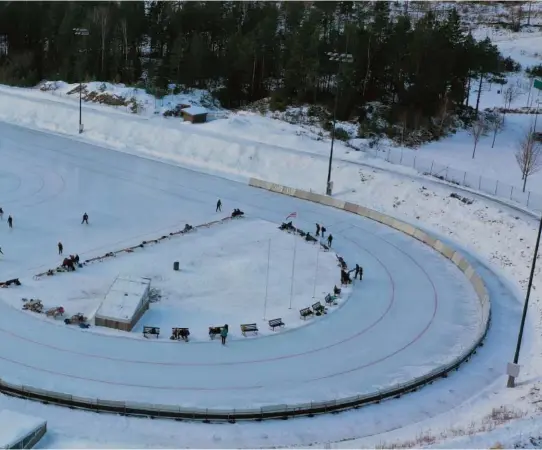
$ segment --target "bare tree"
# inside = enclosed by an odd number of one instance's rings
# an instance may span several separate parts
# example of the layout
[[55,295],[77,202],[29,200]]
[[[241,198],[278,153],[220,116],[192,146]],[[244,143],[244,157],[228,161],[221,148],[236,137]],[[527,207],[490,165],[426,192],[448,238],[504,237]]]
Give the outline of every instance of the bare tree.
[[470,129],[470,133],[473,138],[474,143],[474,147],[472,157],[474,160],[477,146],[480,139],[487,131],[487,123],[484,117],[480,116],[479,118],[475,119],[471,125]]
[[488,128],[493,131],[493,137],[492,144],[491,148],[494,148],[495,143],[497,134],[504,128],[504,116],[497,111],[487,113],[486,120],[488,124]]
[[518,97],[522,92],[520,86],[511,84],[503,91],[504,105],[505,109],[510,109],[511,105],[512,102],[518,98]]
[[515,158],[522,173],[523,185],[523,192],[525,192],[527,180],[529,176],[539,171],[542,167],[542,147],[539,143],[535,141],[533,131],[530,127],[527,132],[522,137],[518,143],[517,150],[515,153]]

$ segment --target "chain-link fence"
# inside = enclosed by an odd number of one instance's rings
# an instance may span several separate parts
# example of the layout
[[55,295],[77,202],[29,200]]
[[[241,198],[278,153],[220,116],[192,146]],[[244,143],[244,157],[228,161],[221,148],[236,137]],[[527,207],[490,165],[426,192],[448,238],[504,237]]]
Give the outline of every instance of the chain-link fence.
[[447,182],[472,189],[499,198],[517,203],[523,206],[542,213],[542,195],[531,191],[523,191],[522,187],[508,184],[501,181],[485,177],[479,174],[457,169],[430,159],[424,158],[416,154],[416,152],[393,148],[382,149],[375,146],[372,148],[364,148],[363,151],[372,156],[385,160],[390,163],[412,168],[416,170],[422,174],[431,176]]

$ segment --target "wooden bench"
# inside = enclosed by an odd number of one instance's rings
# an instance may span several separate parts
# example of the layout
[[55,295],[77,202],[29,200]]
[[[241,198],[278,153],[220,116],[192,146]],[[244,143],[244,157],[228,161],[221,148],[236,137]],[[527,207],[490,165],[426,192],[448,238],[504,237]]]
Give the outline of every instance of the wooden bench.
[[246,333],[249,333],[258,334],[258,329],[257,324],[253,323],[251,324],[241,324],[240,326],[242,334],[246,337]]
[[317,302],[312,305],[312,308],[315,314],[319,315],[322,314],[326,314],[326,312],[325,307],[319,302]]
[[336,305],[336,296],[332,296],[332,295],[328,293],[325,297],[325,303],[328,305]]
[[155,335],[157,339],[158,338],[160,333],[160,327],[144,326],[143,332],[143,336],[148,339],[148,335]]
[[314,314],[312,310],[308,307],[300,310],[300,315],[303,320],[306,320],[306,318],[313,315]]
[[285,326],[285,325],[281,318],[279,318],[275,319],[269,320],[269,327],[274,331],[276,327],[281,327]]
[[183,340],[188,343],[188,338],[190,334],[189,329],[190,328],[172,328],[172,333],[170,337],[171,340]]
[[209,335],[210,339],[213,339],[217,336],[215,335],[220,335],[221,332],[224,327],[222,326],[216,326],[214,327],[209,327]]

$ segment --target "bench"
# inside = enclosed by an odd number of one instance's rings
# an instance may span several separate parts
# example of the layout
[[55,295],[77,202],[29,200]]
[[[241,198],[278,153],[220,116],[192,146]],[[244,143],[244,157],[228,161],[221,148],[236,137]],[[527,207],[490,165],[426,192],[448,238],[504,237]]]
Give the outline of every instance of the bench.
[[274,331],[276,327],[281,327],[285,326],[285,325],[281,318],[279,318],[275,319],[269,320],[269,327]]
[[322,314],[326,314],[326,312],[325,307],[319,302],[317,302],[312,305],[312,308],[315,314],[318,315]]
[[328,305],[334,305],[338,304],[336,302],[337,297],[332,295],[328,293],[325,297],[325,303]]
[[157,339],[158,338],[160,333],[160,327],[144,326],[143,331],[143,336],[148,339],[148,335],[155,335]]
[[257,324],[253,323],[251,324],[241,324],[240,326],[242,334],[246,337],[246,333],[249,333],[258,334],[258,329]]
[[189,329],[187,328],[172,328],[172,333],[170,337],[171,340],[183,340],[188,343],[188,338],[190,334]]
[[306,320],[307,317],[313,315],[313,311],[308,307],[300,310],[300,315],[303,320]]
[[221,332],[224,327],[222,326],[216,326],[214,327],[209,327],[209,335],[210,339],[213,339],[217,336],[215,335],[220,335]]

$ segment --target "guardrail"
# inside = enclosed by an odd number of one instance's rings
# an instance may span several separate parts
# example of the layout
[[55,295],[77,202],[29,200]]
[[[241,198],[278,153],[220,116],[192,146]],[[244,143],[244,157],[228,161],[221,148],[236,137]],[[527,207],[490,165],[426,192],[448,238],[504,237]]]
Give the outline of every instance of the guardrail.
[[6,394],[74,408],[133,416],[158,417],[162,418],[196,420],[207,422],[212,421],[227,421],[233,423],[239,420],[258,420],[307,416],[340,411],[380,402],[386,399],[399,397],[407,393],[412,392],[440,378],[446,378],[451,371],[456,370],[476,352],[478,347],[482,345],[490,325],[491,311],[489,295],[483,282],[469,262],[462,254],[449,247],[439,240],[407,223],[358,205],[329,197],[283,186],[251,178],[248,185],[255,187],[333,207],[371,219],[402,232],[430,246],[452,262],[462,271],[473,286],[479,300],[482,313],[477,336],[472,345],[459,357],[447,364],[437,368],[426,374],[399,385],[372,393],[330,401],[305,403],[294,405],[281,404],[251,409],[236,409],[228,410],[184,408],[176,405],[162,405],[133,402],[113,401],[80,397],[62,393],[49,391],[28,386],[13,384],[0,379],[0,392]]

